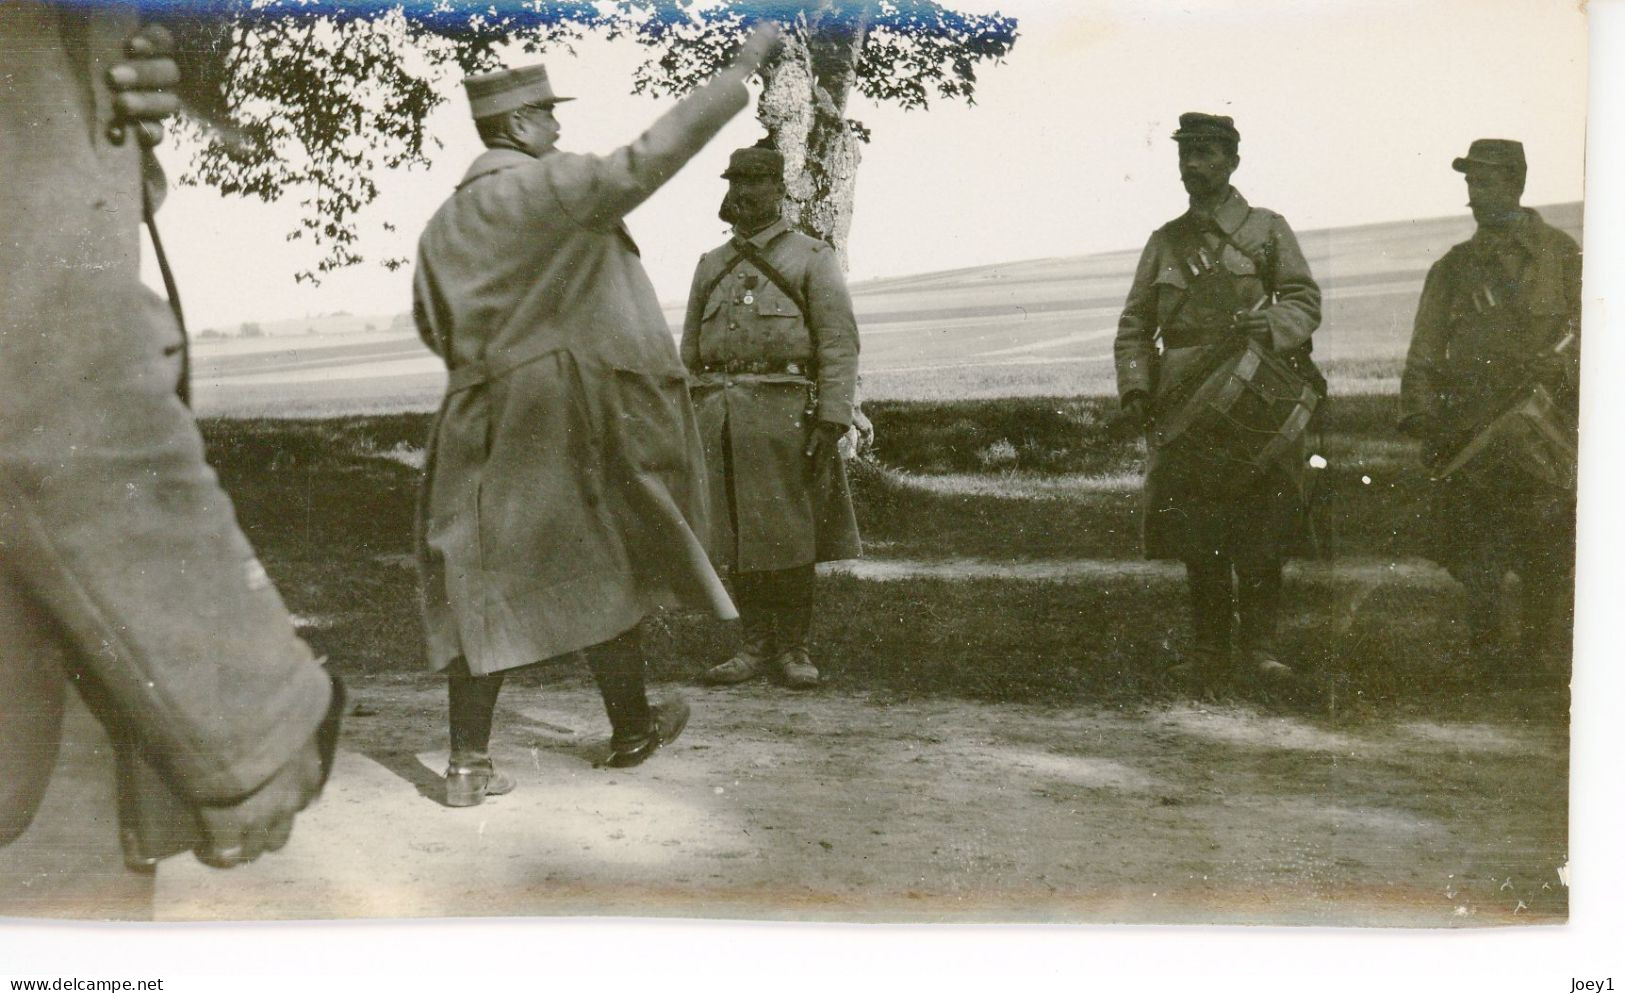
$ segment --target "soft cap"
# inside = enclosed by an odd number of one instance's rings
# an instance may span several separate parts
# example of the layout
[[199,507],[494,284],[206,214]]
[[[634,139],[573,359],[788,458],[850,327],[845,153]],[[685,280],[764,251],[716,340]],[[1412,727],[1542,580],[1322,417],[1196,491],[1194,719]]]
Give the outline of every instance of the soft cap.
[[1171,136],[1177,142],[1199,140],[1216,140],[1232,144],[1239,144],[1240,137],[1231,117],[1215,115],[1198,112],[1187,112],[1179,116],[1179,128]]
[[757,145],[735,150],[731,155],[728,167],[722,175],[724,179],[755,177],[770,177],[783,179],[784,161],[782,155],[776,150]]

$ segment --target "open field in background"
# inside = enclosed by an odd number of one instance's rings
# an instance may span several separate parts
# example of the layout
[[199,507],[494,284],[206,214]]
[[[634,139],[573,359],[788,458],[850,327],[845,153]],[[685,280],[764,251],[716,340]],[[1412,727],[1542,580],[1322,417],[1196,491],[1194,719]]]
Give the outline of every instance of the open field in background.
[[[1109,395],[1114,392],[1110,353],[1116,320],[1138,256],[1138,249],[1092,256],[1033,260],[855,284],[852,290],[863,336],[864,395],[877,400],[946,400],[989,397]],[[205,416],[328,416],[432,409],[439,399],[445,376],[438,359],[402,329],[365,332],[366,324],[388,329],[390,318],[313,318],[306,326],[345,333],[197,341],[194,356],[196,407]],[[1471,232],[1471,218],[1461,216],[1300,233],[1301,241],[1325,293],[1324,325],[1316,337],[1316,354],[1338,394],[1392,393],[1408,340],[1418,294],[1428,265]],[[1581,223],[1580,203],[1540,207],[1547,219],[1578,237]],[[675,326],[680,320],[682,301],[671,301],[666,313]]]
[[[1394,390],[1425,265],[1467,231],[1464,219],[1305,235],[1328,295],[1317,352],[1334,389],[1322,423],[1316,526],[1331,557],[1289,565],[1281,648],[1304,676],[1294,693],[1265,698],[1247,690],[1193,704],[1162,678],[1185,644],[1185,594],[1179,567],[1140,559],[1138,489],[1145,446],[1112,438],[1111,331],[1136,253],[1032,262],[859,285],[868,411],[879,433],[873,461],[854,466],[854,491],[867,557],[830,570],[820,581],[814,637],[825,688],[795,697],[764,681],[722,691],[690,690],[696,717],[683,738],[643,770],[590,772],[604,745],[602,714],[583,666],[554,662],[513,673],[500,703],[492,752],[520,787],[470,815],[438,806],[445,745],[443,681],[424,670],[411,541],[424,438],[444,374],[414,338],[378,331],[327,338],[213,341],[198,350],[198,402],[208,449],[246,530],[312,646],[349,682],[352,702],[332,783],[283,854],[221,877],[181,859],[161,877],[162,903],[175,918],[619,913],[850,919],[984,919],[1439,926],[1561,922],[1567,915],[1568,694],[1561,681],[1473,671],[1466,656],[1459,588],[1415,553],[1424,488],[1413,445],[1393,432]],[[650,622],[646,642],[656,683],[688,683],[733,649],[737,626],[677,613]]]

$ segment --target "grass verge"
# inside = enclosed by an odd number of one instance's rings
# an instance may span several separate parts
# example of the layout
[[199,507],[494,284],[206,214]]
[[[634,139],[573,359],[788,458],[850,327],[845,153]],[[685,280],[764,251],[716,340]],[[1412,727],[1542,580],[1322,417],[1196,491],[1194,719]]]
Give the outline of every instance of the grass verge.
[[[1173,577],[1106,573],[1083,581],[910,579],[880,582],[836,575],[820,581],[817,629],[820,659],[834,687],[910,695],[941,693],[985,700],[1129,705],[1168,693],[1160,674],[1180,646],[1185,624],[1184,590]],[[1113,441],[1105,429],[1112,400],[1031,398],[981,401],[873,404],[870,411],[883,437],[876,462],[854,472],[859,517],[872,556],[894,559],[973,558],[999,562],[1138,559],[1137,482],[1144,446]],[[211,456],[248,532],[313,646],[345,673],[420,672],[422,655],[411,554],[412,519],[420,471],[411,461],[427,430],[427,414],[321,420],[214,420],[202,424]],[[1531,697],[1497,693],[1465,672],[1456,590],[1400,577],[1376,582],[1323,572],[1290,580],[1283,649],[1313,673],[1307,707],[1317,714],[1346,717],[1379,710],[1481,716],[1486,705],[1520,713]],[[1391,396],[1337,398],[1326,412],[1320,518],[1340,554],[1380,558],[1411,554],[1424,486],[1406,443],[1391,432]],[[658,676],[688,680],[732,650],[733,630],[703,619],[675,614],[652,626]],[[573,667],[549,666],[530,678],[578,678]]]

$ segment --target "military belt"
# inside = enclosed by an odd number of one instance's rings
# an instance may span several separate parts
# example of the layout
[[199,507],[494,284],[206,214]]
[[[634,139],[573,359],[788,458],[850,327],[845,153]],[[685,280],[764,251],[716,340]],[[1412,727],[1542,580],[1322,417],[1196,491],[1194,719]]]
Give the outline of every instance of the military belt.
[[708,363],[702,366],[702,372],[735,375],[781,375],[804,376],[811,375],[807,362],[781,361],[730,360],[722,363]]

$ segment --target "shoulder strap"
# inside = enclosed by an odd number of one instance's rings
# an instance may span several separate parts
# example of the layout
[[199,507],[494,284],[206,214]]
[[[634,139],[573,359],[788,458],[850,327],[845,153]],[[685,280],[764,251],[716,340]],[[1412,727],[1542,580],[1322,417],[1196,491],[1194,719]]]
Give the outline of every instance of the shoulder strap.
[[[743,262],[748,260],[782,292],[787,296],[805,320],[808,316],[808,307],[804,296],[788,277],[772,264],[756,246],[746,239],[735,238],[732,242],[735,253],[716,275],[702,287],[701,300],[707,302],[720,283]],[[817,330],[807,323],[808,334],[813,338],[813,364],[816,371],[817,364]],[[768,241],[768,247],[787,234],[787,229]],[[815,371],[812,377],[815,381],[817,375]]]
[[[171,310],[181,337],[179,348],[181,370],[176,387],[176,394],[185,405],[190,406],[190,354],[189,339],[178,291],[178,286],[168,262],[155,221],[155,211],[151,189],[144,175],[141,184],[143,221],[148,231]],[[142,156],[153,156],[152,150],[143,146]]]
[[[785,275],[769,262],[759,249],[747,240],[741,239],[736,242],[736,249],[743,258],[747,259],[757,268],[787,296],[804,318],[807,317],[807,304],[804,296]],[[769,246],[789,231],[785,231],[768,242]]]
[[[1273,298],[1275,290],[1275,274],[1269,242],[1266,242],[1262,257],[1246,249],[1230,234],[1224,231],[1216,222],[1213,229],[1220,239],[1254,264],[1265,286],[1266,293]],[[1237,228],[1239,232],[1253,216],[1253,208],[1249,206],[1247,213]]]
[[736,251],[712,279],[708,280],[701,289],[699,296],[702,304],[709,302],[710,298],[722,281],[728,277],[745,259],[744,255]]

